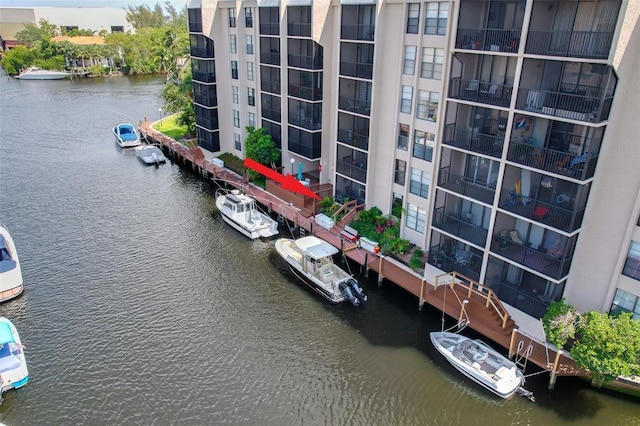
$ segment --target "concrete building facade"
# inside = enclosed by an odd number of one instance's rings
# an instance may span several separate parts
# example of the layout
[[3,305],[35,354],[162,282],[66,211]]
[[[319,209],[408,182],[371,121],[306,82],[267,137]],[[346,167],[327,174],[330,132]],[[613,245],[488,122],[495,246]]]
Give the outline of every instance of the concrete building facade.
[[631,137],[638,102],[632,77],[640,46],[637,4],[624,0],[471,0],[447,1],[365,0],[273,0],[239,1],[191,0],[187,1],[198,139],[205,149],[244,156],[245,126],[265,127],[281,148],[285,172],[291,159],[320,182],[333,184],[336,201],[356,200],[389,213],[402,211],[402,236],[428,251],[428,262],[444,272],[458,271],[492,289],[504,302],[534,319],[541,318],[550,302],[561,298],[583,310],[631,310],[640,316],[640,151]]

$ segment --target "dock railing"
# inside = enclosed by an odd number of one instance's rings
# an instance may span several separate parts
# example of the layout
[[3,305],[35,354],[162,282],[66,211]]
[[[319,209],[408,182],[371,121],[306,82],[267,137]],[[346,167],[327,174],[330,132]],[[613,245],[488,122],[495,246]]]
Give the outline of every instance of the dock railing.
[[503,329],[506,328],[509,318],[510,317],[506,309],[502,304],[496,294],[491,289],[472,279],[464,275],[455,272],[441,275],[435,277],[435,289],[440,285],[448,285],[455,291],[456,287],[461,288],[465,290],[468,298],[471,298],[474,294],[484,299],[485,299],[485,307],[490,308],[498,315],[501,320],[501,325]]

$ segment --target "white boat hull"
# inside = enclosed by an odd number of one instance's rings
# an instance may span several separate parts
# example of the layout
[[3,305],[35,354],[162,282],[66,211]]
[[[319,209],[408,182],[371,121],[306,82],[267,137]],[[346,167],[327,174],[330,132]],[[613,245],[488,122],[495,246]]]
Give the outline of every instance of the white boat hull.
[[27,384],[29,377],[27,365],[23,346],[19,335],[14,325],[6,318],[0,316],[0,335],[2,338],[0,353],[0,394],[8,390],[19,388]]
[[334,264],[331,258],[332,254],[338,252],[334,247],[316,237],[311,236],[295,240],[282,238],[277,240],[275,246],[277,252],[287,263],[292,273],[301,281],[333,304],[337,304],[347,300],[356,307],[367,300],[358,283],[352,276]]
[[133,125],[125,123],[115,126],[112,130],[115,137],[116,144],[122,148],[136,147],[141,145],[141,140],[139,134]]
[[511,360],[503,356],[480,340],[473,340],[458,334],[446,332],[432,332],[429,336],[434,346],[447,360],[452,366],[469,378],[494,394],[502,398],[509,398],[520,389],[524,382],[524,375]]
[[70,74],[66,72],[60,71],[53,71],[41,69],[31,67],[16,76],[17,79],[26,80],[59,80],[67,78]]
[[[12,299],[20,295],[24,290],[20,263],[14,242],[7,228],[0,224],[0,235],[3,237],[9,253],[10,260],[14,262],[11,268],[3,267],[0,270],[0,302]],[[4,262],[9,261],[6,258]],[[2,257],[6,256],[5,252]]]
[[[227,195],[219,195],[216,199],[216,205],[221,214],[224,221],[245,236],[253,240],[260,238],[269,238],[278,234],[278,226],[277,222],[264,213],[259,212],[255,206],[254,200],[243,194],[235,194],[234,199],[242,200],[243,209],[250,209],[235,213],[232,209],[238,207],[230,207],[225,205]],[[235,198],[236,195],[241,198]]]
[[158,165],[166,162],[166,157],[158,147],[149,145],[136,148],[138,151],[137,155],[140,161],[147,165]]

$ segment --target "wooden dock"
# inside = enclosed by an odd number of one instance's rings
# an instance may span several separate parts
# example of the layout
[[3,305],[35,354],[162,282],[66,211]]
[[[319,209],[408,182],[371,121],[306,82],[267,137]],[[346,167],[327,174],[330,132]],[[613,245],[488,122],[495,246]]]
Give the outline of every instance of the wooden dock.
[[574,361],[562,351],[557,351],[518,330],[517,326],[492,290],[475,281],[456,273],[436,275],[433,280],[425,278],[393,258],[372,253],[356,247],[339,236],[343,226],[339,224],[328,230],[316,224],[311,210],[298,208],[253,184],[231,170],[218,166],[208,161],[198,146],[188,147],[154,130],[149,122],[140,123],[140,130],[143,137],[162,146],[168,157],[203,177],[240,189],[288,222],[291,227],[299,228],[303,233],[311,233],[340,249],[345,256],[363,267],[366,273],[373,270],[378,276],[378,284],[382,284],[384,278],[417,297],[419,309],[426,302],[456,320],[460,326],[469,327],[508,350],[510,358],[524,359],[551,373],[550,388],[554,385],[557,376],[588,376],[588,372],[577,368]]

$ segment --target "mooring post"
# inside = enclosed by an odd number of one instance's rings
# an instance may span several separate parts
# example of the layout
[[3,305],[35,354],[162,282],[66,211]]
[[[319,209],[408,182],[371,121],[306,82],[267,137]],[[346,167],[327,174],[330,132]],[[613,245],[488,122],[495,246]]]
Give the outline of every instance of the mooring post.
[[425,282],[424,278],[422,279],[421,280],[421,285],[419,299],[419,311],[422,311],[423,309],[424,301],[425,301],[423,297],[424,292]]
[[515,351],[513,350],[516,337],[518,330],[517,328],[514,328],[512,331],[509,347],[508,356],[509,360],[510,359],[515,355]]
[[368,278],[369,267],[368,262],[368,252],[366,252],[365,255],[365,266],[364,277],[367,278]]
[[384,278],[383,273],[383,255],[380,255],[379,271],[378,276],[378,286],[380,287],[382,286],[382,282]]
[[563,352],[562,350],[558,350],[553,365],[548,388],[550,390],[554,389],[555,384],[557,377],[557,373],[559,361],[561,356]]

